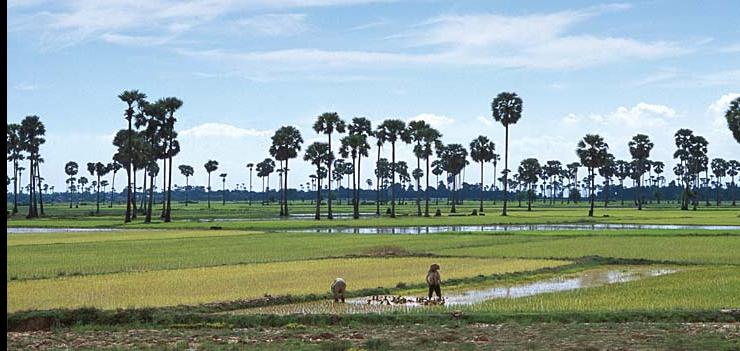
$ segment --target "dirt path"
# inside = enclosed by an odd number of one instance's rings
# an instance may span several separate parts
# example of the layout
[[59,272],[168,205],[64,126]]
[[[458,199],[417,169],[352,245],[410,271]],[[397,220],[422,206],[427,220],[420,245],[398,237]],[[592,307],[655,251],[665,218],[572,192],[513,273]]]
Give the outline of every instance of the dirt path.
[[346,350],[350,348],[372,350],[504,350],[508,349],[615,350],[649,349],[654,350],[691,350],[740,349],[740,323],[709,323],[655,324],[633,323],[566,324],[543,323],[530,325],[508,324],[454,324],[444,325],[420,324],[397,326],[318,327],[293,324],[278,328],[246,328],[242,329],[222,328],[177,329],[93,330],[60,330],[40,332],[7,333],[7,350],[98,349],[141,349],[202,350],[259,349],[276,350]]

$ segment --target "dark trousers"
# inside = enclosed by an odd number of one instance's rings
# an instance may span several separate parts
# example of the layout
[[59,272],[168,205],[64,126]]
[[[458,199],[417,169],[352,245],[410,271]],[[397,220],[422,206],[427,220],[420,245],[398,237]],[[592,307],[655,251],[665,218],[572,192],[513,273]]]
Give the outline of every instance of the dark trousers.
[[439,285],[430,285],[429,288],[428,294],[428,298],[430,298],[431,299],[433,295],[433,292],[436,293],[437,297],[441,298],[441,286]]

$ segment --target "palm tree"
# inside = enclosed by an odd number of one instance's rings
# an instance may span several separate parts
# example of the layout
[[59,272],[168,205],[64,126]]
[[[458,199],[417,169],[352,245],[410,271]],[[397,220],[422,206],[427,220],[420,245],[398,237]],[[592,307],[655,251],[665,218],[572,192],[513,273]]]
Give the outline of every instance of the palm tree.
[[74,177],[78,172],[79,167],[77,163],[73,161],[70,161],[66,163],[65,168],[65,173],[67,174],[68,178],[66,182],[69,184],[70,201],[70,205],[69,208],[72,208],[73,203],[72,192],[72,188],[74,184],[75,179]]
[[38,178],[39,170],[38,170],[40,159],[39,151],[40,147],[46,141],[43,137],[45,134],[45,127],[38,116],[27,116],[21,121],[20,128],[20,143],[22,150],[28,153],[27,159],[29,160],[29,210],[26,218],[35,218],[39,217],[36,193],[36,182]]
[[[269,192],[269,175],[274,172],[275,168],[275,164],[273,160],[268,157],[261,162],[257,164],[256,169],[258,173],[257,176],[263,179],[263,189],[264,199],[263,204],[269,203],[269,200],[267,192]],[[267,180],[267,190],[265,190],[265,177]]]
[[740,163],[736,160],[728,160],[727,163],[727,175],[731,177],[731,181],[732,189],[731,193],[732,195],[732,206],[736,206],[736,200],[735,196],[736,190],[735,177],[740,171]]
[[207,187],[208,195],[207,193],[208,205],[209,210],[210,208],[210,197],[211,187],[210,182],[211,176],[211,172],[216,171],[218,168],[218,162],[214,160],[210,160],[203,165],[205,169],[208,174],[208,183]]
[[359,218],[359,210],[358,185],[360,177],[359,169],[361,164],[357,161],[363,156],[367,157],[370,146],[367,142],[367,134],[353,134],[350,130],[350,135],[343,137],[341,141],[340,154],[343,157],[352,159],[351,170],[352,168],[353,198],[353,218]]
[[189,177],[193,175],[194,174],[194,170],[192,166],[183,164],[178,167],[182,175],[186,177],[186,185],[185,189],[186,191],[186,195],[185,206],[188,206],[188,196],[190,188],[189,185]]
[[218,176],[222,178],[222,206],[225,206],[225,193],[226,195],[225,189],[225,185],[227,174],[228,173],[222,173]]
[[614,177],[617,171],[616,162],[612,154],[608,153],[605,159],[603,166],[599,168],[598,172],[604,179],[604,207],[607,208],[609,200],[609,186],[611,182],[611,178]]
[[576,153],[581,161],[581,165],[588,169],[588,179],[590,182],[589,188],[590,192],[590,206],[588,216],[593,218],[594,206],[595,184],[594,185],[595,175],[595,169],[602,167],[606,161],[608,153],[608,146],[604,141],[602,137],[596,134],[587,134],[582,140],[578,142]]
[[440,143],[437,147],[437,156],[441,161],[440,165],[443,170],[447,172],[452,180],[452,204],[451,213],[456,213],[456,205],[457,201],[456,197],[457,187],[457,177],[460,173],[467,163],[466,159],[468,154],[466,149],[461,144],[452,144],[445,146]]
[[90,161],[87,165],[87,169],[91,176],[97,176],[96,187],[96,214],[100,214],[100,186],[101,180],[100,178],[110,172],[110,169],[104,164],[100,162],[94,163]]
[[353,216],[359,217],[359,213],[360,193],[359,193],[361,174],[361,161],[363,156],[368,157],[370,146],[366,139],[374,135],[371,122],[367,118],[361,117],[355,117],[347,127],[348,131],[351,136],[359,136],[359,138],[355,138],[351,143],[351,147],[355,147],[357,150],[357,160],[356,167],[354,167],[356,175],[357,187],[354,192],[354,196],[355,202],[353,208]]
[[727,161],[721,158],[716,158],[711,161],[711,165],[712,171],[716,179],[716,205],[719,207],[721,204],[720,191],[722,187],[722,181],[721,183],[722,177],[727,176],[728,165]]
[[172,158],[178,154],[180,150],[179,142],[176,140],[177,134],[174,129],[174,124],[177,121],[173,114],[182,106],[183,102],[175,97],[168,97],[163,100],[164,107],[168,114],[168,117],[165,124],[164,135],[166,139],[168,147],[165,154],[167,158],[168,168],[164,170],[168,177],[166,190],[167,194],[166,203],[166,211],[164,217],[164,222],[171,222],[171,205],[172,171]]
[[109,208],[112,208],[113,204],[114,197],[115,191],[115,177],[117,172],[123,167],[122,164],[115,160],[112,161],[114,162],[109,163],[109,167],[112,172],[111,193],[110,203]]
[[[659,174],[662,174],[664,170],[665,165],[663,162],[659,161],[655,161],[651,163],[653,171],[655,171],[658,180],[665,179]],[[660,204],[661,198],[660,187],[663,185],[659,182],[658,181],[658,186],[656,190],[655,191],[655,196],[657,199],[657,203]]]
[[385,140],[391,143],[392,150],[391,169],[391,217],[395,219],[395,178],[396,168],[395,147],[396,143],[399,139],[404,140],[403,136],[407,133],[405,122],[397,119],[390,119],[384,121],[378,128],[385,137]]
[[[440,185],[439,176],[444,173],[443,162],[440,158],[432,162],[432,172],[436,177],[436,182],[435,191],[437,194],[435,201],[435,205],[438,205],[439,201],[439,189]],[[437,153],[439,153],[442,146],[441,142],[437,142],[436,147]],[[427,176],[428,174],[430,172],[427,172]]]
[[148,205],[146,209],[145,223],[151,223],[153,202],[153,190],[155,185],[154,182],[159,171],[159,167],[155,159],[152,159],[146,168],[148,177],[150,178],[150,183],[148,201]]
[[481,135],[479,137],[473,140],[470,144],[470,155],[473,160],[480,163],[480,174],[481,178],[480,189],[480,199],[479,212],[483,213],[483,190],[484,186],[483,182],[484,176],[484,163],[492,160],[494,156],[495,144],[486,137]]
[[734,137],[737,142],[740,143],[740,96],[731,102],[729,107],[725,114],[725,116],[728,126]]
[[87,178],[83,176],[80,176],[77,182],[80,186],[80,195],[77,199],[77,203],[76,206],[78,206],[80,202],[80,198],[84,197],[86,191],[85,187],[88,182],[89,182]]
[[317,185],[316,190],[317,194],[316,205],[315,219],[320,220],[321,190],[321,182],[323,166],[331,163],[334,157],[329,147],[328,143],[316,142],[308,146],[305,152],[303,159],[316,166],[316,171]]
[[22,153],[20,124],[15,123],[7,124],[7,145],[6,149],[7,153],[7,161],[13,162],[13,170],[14,196],[12,213],[14,214],[18,213],[18,198],[19,162],[25,158]]
[[528,187],[527,192],[528,207],[527,211],[531,211],[532,196],[534,191],[533,190],[534,185],[538,182],[538,176],[542,173],[542,169],[539,162],[536,158],[528,158],[521,161],[520,165],[518,169],[518,173],[521,181]]
[[252,173],[254,165],[253,163],[249,163],[245,166],[249,169],[249,192],[248,199],[250,207],[252,203],[252,196],[251,198],[252,188]]
[[[303,143],[303,139],[298,129],[292,126],[284,126],[277,130],[272,137],[272,144],[269,151],[272,156],[281,163],[281,168],[284,172],[282,190],[283,188],[280,207],[280,216],[288,216],[288,203],[287,194],[288,184],[287,180],[288,176],[288,160],[297,157],[298,153],[301,149],[301,144]],[[251,175],[251,167],[250,169],[250,177]]]
[[129,223],[132,219],[132,207],[133,203],[132,192],[132,171],[131,167],[133,166],[133,137],[132,120],[134,116],[134,104],[139,104],[141,108],[140,102],[146,98],[145,94],[141,93],[137,90],[132,90],[128,91],[125,91],[117,97],[128,105],[125,111],[125,118],[128,122],[127,139],[128,150],[125,151],[128,155],[128,162],[126,163],[127,181],[127,206],[125,216],[125,223]]
[[413,171],[419,178],[415,177],[416,183],[416,196],[417,216],[421,216],[420,191],[420,179],[422,174],[420,161],[424,156],[424,150],[423,146],[424,138],[427,129],[432,127],[422,120],[408,122],[407,132],[402,134],[403,141],[407,143],[414,143],[414,153],[417,159],[417,168],[420,172]]
[[[328,112],[320,115],[315,123],[314,122],[313,129],[318,133],[322,133],[328,135],[328,146],[330,151],[332,150],[331,136],[334,131],[338,133],[345,133],[346,124],[339,116],[336,112]],[[333,219],[332,208],[331,181],[328,181],[328,218]],[[330,178],[332,174],[331,169],[331,161],[328,165],[328,175]],[[330,156],[334,154],[330,152]]]
[[375,169],[376,179],[376,216],[380,216],[380,185],[381,187],[380,174],[381,174],[378,169],[380,165],[381,156],[381,152],[383,144],[387,141],[387,138],[384,129],[378,127],[373,134],[376,139],[377,152],[376,171]]
[[496,202],[496,196],[495,192],[497,189],[496,183],[498,179],[497,174],[497,165],[499,160],[500,162],[500,154],[494,153],[492,158],[491,161],[493,164],[494,169],[493,176],[494,174],[493,185],[493,203],[495,206]]
[[491,105],[493,118],[505,127],[505,155],[504,159],[505,163],[504,178],[504,201],[502,215],[507,216],[507,203],[508,195],[507,191],[508,161],[508,155],[509,125],[516,124],[521,117],[523,106],[522,100],[516,93],[502,92],[494,98]]
[[555,179],[559,177],[562,182],[562,177],[563,171],[561,162],[557,160],[550,160],[542,167],[545,177],[551,179],[551,204],[554,204],[555,200],[555,197],[557,193],[558,183]]
[[641,180],[643,175],[646,171],[649,163],[648,159],[650,155],[650,152],[654,146],[647,135],[641,134],[636,134],[628,143],[629,150],[632,157],[635,162],[635,169],[632,170],[636,173],[638,196],[638,210],[642,210]]

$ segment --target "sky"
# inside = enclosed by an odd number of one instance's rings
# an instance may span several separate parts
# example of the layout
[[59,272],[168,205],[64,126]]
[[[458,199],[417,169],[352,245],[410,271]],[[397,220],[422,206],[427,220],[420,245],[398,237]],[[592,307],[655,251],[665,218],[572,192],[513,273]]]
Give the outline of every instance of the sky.
[[[139,89],[152,100],[175,95],[185,103],[176,114],[181,150],[174,163],[191,165],[196,169],[190,185],[205,185],[207,175],[202,165],[211,158],[220,162],[218,173],[227,173],[227,187],[249,182],[246,164],[267,158],[271,134],[282,125],[298,127],[307,145],[327,138],[312,131],[313,120],[323,112],[337,112],[346,122],[360,115],[377,124],[385,119],[425,120],[442,132],[444,142],[467,145],[480,134],[493,140],[499,154],[504,151],[504,128],[491,118],[490,101],[501,91],[514,91],[524,99],[522,120],[510,127],[510,169],[527,157],[571,163],[577,160],[575,150],[578,140],[590,132],[602,135],[617,159],[629,159],[627,143],[637,132],[649,135],[655,146],[650,157],[667,163],[667,177],[672,178],[673,133],[680,128],[689,128],[709,139],[709,158],[737,159],[740,151],[722,116],[730,101],[740,95],[740,34],[736,1],[640,1],[618,2],[566,1],[305,0],[193,1],[72,0],[68,1],[9,0],[7,4],[7,122],[18,122],[26,115],[39,115],[47,128],[42,175],[57,189],[64,188],[64,164],[71,159],[79,163],[83,174],[87,162],[109,162],[115,150],[111,142],[116,131],[127,126],[122,114],[126,106],[116,96],[124,90]],[[290,188],[306,182],[313,168],[301,159],[291,162]],[[373,148],[370,159],[362,164],[362,179],[373,178],[371,171],[377,151]],[[410,147],[399,146],[396,158],[415,164]],[[478,167],[466,174],[466,182],[478,182]],[[173,184],[184,185],[184,177],[175,172]],[[486,169],[486,184],[493,180],[491,164]],[[383,148],[383,157],[390,157],[390,148]]]

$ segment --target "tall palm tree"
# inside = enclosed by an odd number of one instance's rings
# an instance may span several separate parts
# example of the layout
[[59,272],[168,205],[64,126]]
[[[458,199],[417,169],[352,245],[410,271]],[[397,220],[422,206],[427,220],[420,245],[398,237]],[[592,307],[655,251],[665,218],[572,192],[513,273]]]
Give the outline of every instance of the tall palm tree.
[[630,153],[635,163],[636,168],[633,170],[636,174],[638,195],[638,210],[642,210],[641,180],[643,175],[647,170],[649,163],[648,159],[651,151],[654,146],[647,135],[641,134],[636,134],[628,143]]
[[[338,133],[345,133],[346,124],[339,116],[336,112],[329,112],[319,115],[312,128],[318,133],[322,133],[328,135],[328,144],[329,150],[332,150],[331,136],[334,131]],[[328,196],[327,200],[328,208],[328,218],[333,219],[332,207],[331,181],[328,181]],[[330,178],[332,174],[331,169],[331,161],[328,165],[328,175]],[[334,154],[330,152],[330,156]]]
[[484,163],[492,160],[494,156],[495,144],[486,137],[481,135],[470,143],[470,157],[476,162],[480,163],[480,199],[479,212],[483,213],[483,205],[484,173]]
[[711,161],[711,168],[713,173],[716,178],[716,182],[715,186],[716,190],[716,205],[718,208],[721,204],[720,191],[722,187],[722,177],[727,175],[728,166],[728,162],[721,158],[716,158]]
[[301,144],[303,143],[303,139],[298,129],[292,126],[284,126],[277,130],[272,137],[272,144],[269,151],[272,156],[281,163],[281,168],[284,174],[282,178],[282,192],[280,208],[280,216],[288,216],[288,201],[287,197],[288,181],[288,160],[297,157],[298,153],[301,149]]
[[7,125],[7,145],[6,149],[7,153],[7,161],[13,162],[13,170],[14,196],[12,213],[14,214],[18,213],[18,198],[19,162],[23,160],[25,157],[22,152],[20,124],[12,123]]
[[193,175],[194,174],[194,170],[192,166],[183,164],[178,167],[182,175],[186,177],[186,186],[185,188],[186,192],[186,196],[185,205],[187,208],[189,200],[188,196],[190,188],[189,185],[189,177]]
[[39,217],[38,206],[37,208],[36,185],[40,156],[39,154],[40,146],[45,143],[44,135],[46,130],[44,124],[41,122],[39,116],[27,116],[22,120],[20,125],[21,147],[28,154],[26,157],[29,161],[29,210],[26,218],[35,218]]
[[316,174],[317,182],[316,193],[317,191],[315,220],[320,220],[321,190],[321,181],[324,165],[331,163],[334,158],[328,144],[329,143],[315,142],[308,146],[305,152],[303,159],[316,166]]
[[542,169],[539,162],[536,158],[528,158],[523,160],[522,160],[518,169],[518,172],[520,179],[527,188],[528,186],[527,193],[528,211],[531,211],[532,198],[533,194],[533,188],[538,181],[538,177],[542,174]]
[[80,196],[78,196],[76,206],[79,206],[81,198],[85,197],[86,190],[85,186],[89,182],[87,178],[83,176],[80,176],[77,182],[80,186]]
[[582,140],[578,142],[576,152],[581,161],[581,165],[588,169],[588,179],[590,183],[589,187],[590,193],[590,206],[588,216],[593,218],[594,208],[595,184],[594,185],[595,175],[595,169],[602,167],[606,160],[608,153],[608,146],[604,141],[602,137],[596,134],[587,134]]
[[399,139],[403,141],[405,133],[407,133],[405,121],[397,119],[388,119],[378,126],[378,130],[382,130],[382,134],[385,136],[385,140],[391,143],[392,152],[391,167],[391,217],[395,218],[396,215],[395,210],[395,196],[396,198],[395,183],[396,166],[395,149],[396,143]]
[[251,198],[252,188],[252,173],[254,165],[253,163],[249,163],[245,166],[249,169],[249,191],[248,200],[250,207],[252,203],[252,196]]
[[740,97],[736,97],[730,104],[727,111],[726,110],[725,116],[728,126],[734,137],[737,142],[740,143]]
[[222,206],[225,206],[225,193],[226,195],[225,189],[225,185],[227,174],[228,173],[222,173],[218,176],[222,178]]
[[[370,146],[366,139],[369,137],[374,136],[374,130],[373,132],[371,121],[363,117],[355,117],[347,127],[349,134],[353,136],[361,136],[352,142],[352,145],[357,148],[357,160],[356,167],[352,167],[356,170],[356,176],[357,186],[354,192],[354,196],[355,202],[353,208],[353,216],[359,217],[360,192],[359,192],[361,176],[361,165],[362,157],[368,157]],[[361,138],[364,142],[360,141]]]
[[154,181],[156,177],[159,172],[159,167],[155,159],[152,159],[146,168],[148,177],[150,178],[150,183],[148,199],[148,205],[146,206],[146,210],[145,223],[151,223],[152,216],[153,198]]
[[70,204],[69,208],[72,208],[73,204],[72,191],[72,187],[74,183],[75,178],[74,177],[78,172],[79,167],[77,163],[73,161],[70,161],[66,163],[65,168],[65,174],[68,176],[67,181],[68,185],[69,183]]
[[210,204],[210,197],[211,187],[210,182],[211,176],[211,172],[216,171],[218,168],[218,162],[214,160],[210,160],[203,165],[205,169],[208,174],[207,196],[208,202],[208,208],[210,209],[211,205]]
[[97,176],[96,187],[96,214],[100,214],[100,189],[101,177],[105,175],[111,171],[106,165],[100,162],[88,162],[87,165],[87,169],[91,176]]
[[735,177],[740,171],[740,163],[736,160],[728,160],[727,163],[727,175],[731,177],[731,181],[732,191],[731,190],[732,198],[732,206],[736,206],[736,191]]
[[382,145],[387,141],[387,138],[384,129],[378,127],[373,133],[374,137],[376,138],[377,154],[376,168],[375,172],[376,176],[376,216],[380,216],[380,190],[381,184],[380,178],[381,171],[380,173],[378,169],[380,165]]
[[423,146],[424,138],[427,129],[432,127],[423,120],[418,120],[409,122],[407,132],[402,134],[405,143],[414,143],[414,153],[417,159],[417,164],[416,168],[419,172],[414,171],[415,174],[420,176],[416,178],[416,198],[417,216],[421,216],[420,191],[420,178],[421,166],[420,161],[424,154],[424,150]]
[[357,161],[363,156],[368,156],[369,146],[367,142],[367,135],[363,134],[351,134],[341,139],[340,155],[343,157],[352,159],[351,170],[352,168],[353,198],[353,218],[359,218],[359,210],[358,185],[360,177],[359,170],[360,163]]
[[169,97],[164,99],[163,103],[168,115],[166,126],[166,133],[168,149],[167,149],[166,153],[168,164],[168,169],[165,170],[168,178],[167,185],[167,189],[166,210],[164,218],[164,222],[171,222],[171,208],[172,170],[172,158],[178,154],[180,150],[179,143],[176,139],[177,133],[174,129],[174,124],[177,121],[173,114],[182,106],[183,102],[175,97]]
[[609,186],[611,182],[612,177],[616,176],[617,169],[616,162],[614,157],[611,153],[607,153],[604,163],[599,169],[598,172],[604,179],[604,207],[607,208],[609,201]]
[[110,201],[109,208],[112,208],[114,199],[115,189],[115,177],[117,172],[123,167],[122,164],[115,160],[112,161],[114,162],[109,163],[109,167],[112,173],[111,192],[111,196]]
[[450,144],[445,146],[440,143],[437,147],[437,156],[441,161],[441,168],[449,174],[452,181],[452,204],[451,213],[456,213],[456,206],[457,200],[456,196],[457,188],[457,182],[458,176],[466,165],[467,163],[466,159],[468,154],[466,149],[461,144]]
[[134,110],[133,106],[146,98],[145,94],[141,93],[137,90],[132,90],[128,91],[125,91],[117,97],[128,105],[125,111],[125,118],[128,123],[127,137],[128,137],[127,143],[128,147],[127,153],[128,155],[128,162],[126,163],[127,181],[127,204],[125,216],[125,223],[131,222],[132,218],[132,206],[133,202],[132,193],[132,173],[133,159],[132,161],[133,153],[133,133],[132,122],[135,110]]
[[504,160],[505,164],[504,175],[504,201],[502,213],[503,217],[507,215],[507,208],[508,192],[507,188],[508,167],[508,155],[509,125],[516,124],[521,117],[523,106],[522,100],[516,93],[506,92],[502,92],[495,97],[491,104],[493,118],[505,127],[505,153]]

